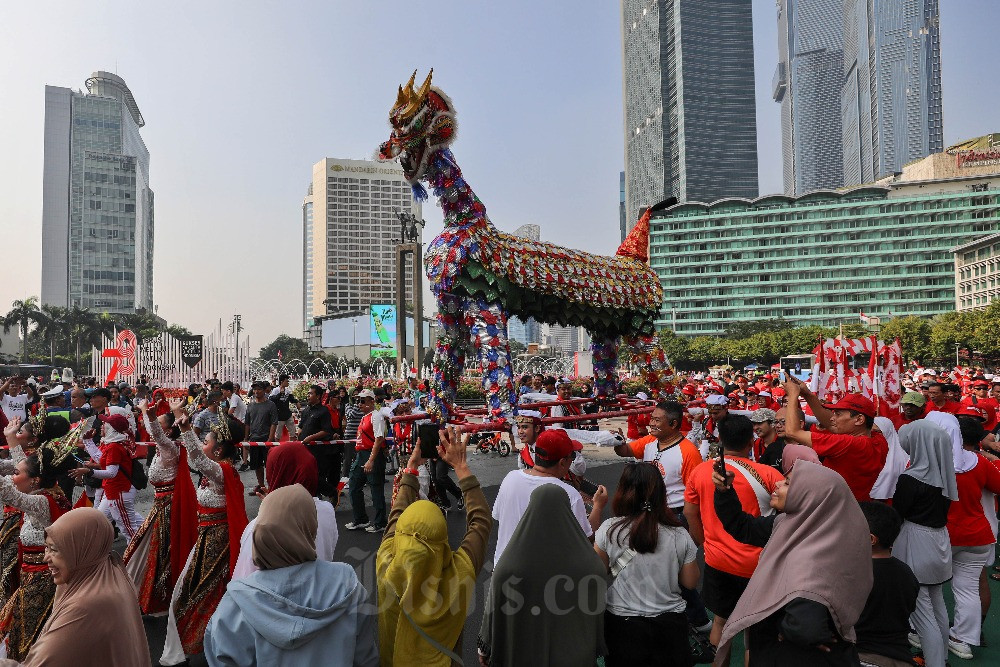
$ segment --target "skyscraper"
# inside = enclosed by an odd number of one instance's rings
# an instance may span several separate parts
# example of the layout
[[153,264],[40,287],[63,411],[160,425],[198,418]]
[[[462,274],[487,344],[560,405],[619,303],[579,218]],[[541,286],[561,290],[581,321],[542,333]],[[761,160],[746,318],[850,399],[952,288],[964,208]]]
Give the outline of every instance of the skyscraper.
[[[372,304],[395,304],[395,246],[401,238],[401,225],[396,213],[407,212],[421,217],[421,205],[413,200],[411,189],[404,179],[402,168],[395,164],[326,158],[313,165],[312,179],[302,206],[304,238],[303,251],[303,328],[308,330],[313,318],[339,312],[358,311]],[[407,260],[406,301],[412,304],[411,258]]]
[[788,195],[799,195],[815,190],[840,188],[843,184],[843,138],[841,129],[840,96],[843,79],[843,35],[842,14],[843,0],[777,0],[778,18],[779,61],[773,79],[773,99],[781,104],[782,145],[784,192]]
[[620,174],[620,199],[619,203],[620,229],[621,242],[624,242],[628,232],[628,226],[626,218],[625,173],[623,170]]
[[939,7],[938,0],[845,0],[843,5],[844,45],[844,78],[841,101],[844,175],[845,186],[867,183],[902,170],[904,164],[943,150]]
[[[525,322],[515,316],[511,316],[508,322],[508,335],[511,340],[515,340],[525,345],[542,342],[541,326],[537,321],[529,317]],[[535,224],[525,224],[520,226],[511,233],[516,236],[540,242],[540,226]]]
[[42,232],[42,303],[64,307],[81,306],[97,312],[132,313],[138,309],[153,310],[153,193],[149,186],[149,154],[138,131],[145,123],[132,93],[121,76],[97,70],[86,81],[87,93],[54,86],[45,87],[45,114]]
[[751,0],[621,0],[622,22],[626,200],[626,222],[631,229],[641,209],[674,195],[681,201],[713,201],[727,196],[756,197],[758,186]]

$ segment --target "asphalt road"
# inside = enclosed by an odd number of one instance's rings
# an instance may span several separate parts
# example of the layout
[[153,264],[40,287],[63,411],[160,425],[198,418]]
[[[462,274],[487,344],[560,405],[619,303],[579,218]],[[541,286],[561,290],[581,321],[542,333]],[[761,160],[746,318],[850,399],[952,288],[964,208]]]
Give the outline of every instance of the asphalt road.
[[[351,518],[349,499],[345,498],[337,512],[339,539],[335,552],[337,559],[351,564],[374,601],[375,589],[375,555],[381,540],[381,534],[372,534],[361,531],[347,531],[343,527]],[[487,552],[486,565],[478,578],[475,607],[469,610],[464,633],[463,655],[468,665],[477,665],[476,642],[483,611],[482,606],[492,573],[492,563],[496,540],[496,527],[494,527]],[[479,454],[470,449],[468,455],[470,467],[479,479],[487,499],[492,506],[504,476],[517,466],[515,456],[501,457],[495,453]],[[588,461],[587,478],[606,486],[612,496],[624,463],[610,449],[587,446],[584,451]],[[166,617],[145,617],[144,622],[153,663],[157,664],[163,648],[166,628]],[[465,512],[454,510],[447,514],[449,534],[453,548],[457,548],[465,534]],[[137,499],[137,510],[144,515],[152,503],[152,492],[147,489]],[[257,515],[260,499],[247,497],[247,513],[252,518]],[[257,483],[252,471],[241,475],[248,489]],[[206,665],[204,655],[190,657],[191,665]],[[391,480],[386,481],[386,498],[391,497]],[[124,551],[124,540],[120,538],[116,544],[119,551]]]

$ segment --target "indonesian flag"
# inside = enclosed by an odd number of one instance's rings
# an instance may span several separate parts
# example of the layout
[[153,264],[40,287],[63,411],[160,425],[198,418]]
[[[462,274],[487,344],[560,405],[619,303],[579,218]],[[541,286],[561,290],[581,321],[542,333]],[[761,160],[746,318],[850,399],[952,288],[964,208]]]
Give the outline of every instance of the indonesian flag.
[[860,311],[860,319],[861,323],[865,324],[869,324],[870,320],[870,317],[866,315],[863,311]]
[[277,354],[277,358],[279,362],[282,361],[283,355],[281,350],[279,349]]

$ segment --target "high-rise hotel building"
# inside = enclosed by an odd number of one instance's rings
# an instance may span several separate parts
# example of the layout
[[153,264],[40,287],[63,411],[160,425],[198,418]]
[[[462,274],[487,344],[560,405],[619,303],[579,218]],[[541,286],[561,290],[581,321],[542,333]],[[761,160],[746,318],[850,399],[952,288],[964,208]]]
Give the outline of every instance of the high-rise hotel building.
[[[413,200],[410,185],[404,180],[402,168],[394,163],[328,158],[313,164],[312,178],[302,206],[304,240],[303,247],[303,329],[308,330],[313,319],[333,314],[360,311],[374,304],[395,304],[395,247],[402,237],[398,212],[411,213],[420,218],[421,204]],[[407,260],[406,301],[412,303],[411,258]]]
[[133,313],[138,309],[153,310],[153,194],[149,184],[149,153],[138,130],[145,124],[132,93],[121,76],[99,70],[86,80],[87,93],[56,86],[45,87],[42,274],[41,303],[64,307],[78,306],[105,313]]

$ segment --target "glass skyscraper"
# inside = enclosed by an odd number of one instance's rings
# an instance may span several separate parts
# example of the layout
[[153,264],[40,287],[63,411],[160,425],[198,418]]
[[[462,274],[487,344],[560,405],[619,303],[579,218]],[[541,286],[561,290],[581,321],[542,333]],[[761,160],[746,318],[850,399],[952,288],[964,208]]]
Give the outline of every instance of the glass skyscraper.
[[798,195],[817,190],[843,187],[843,139],[841,127],[840,96],[843,77],[843,59],[842,0],[777,0],[778,22],[779,60],[773,79],[773,99],[781,105],[782,146],[784,190],[786,195]]
[[145,124],[136,102],[123,78],[100,70],[86,80],[87,93],[46,85],[43,192],[42,303],[64,307],[81,306],[97,312],[132,313],[138,309],[153,310],[153,193],[149,185],[149,154],[138,131]]
[[752,17],[750,0],[621,0],[622,26],[626,199],[626,223],[631,229],[642,209],[675,195],[680,201],[713,201],[725,196],[754,197],[758,192]]
[[943,149],[939,6],[938,0],[844,0],[844,78],[841,100],[844,184],[849,186],[867,183],[902,170],[903,165]]

